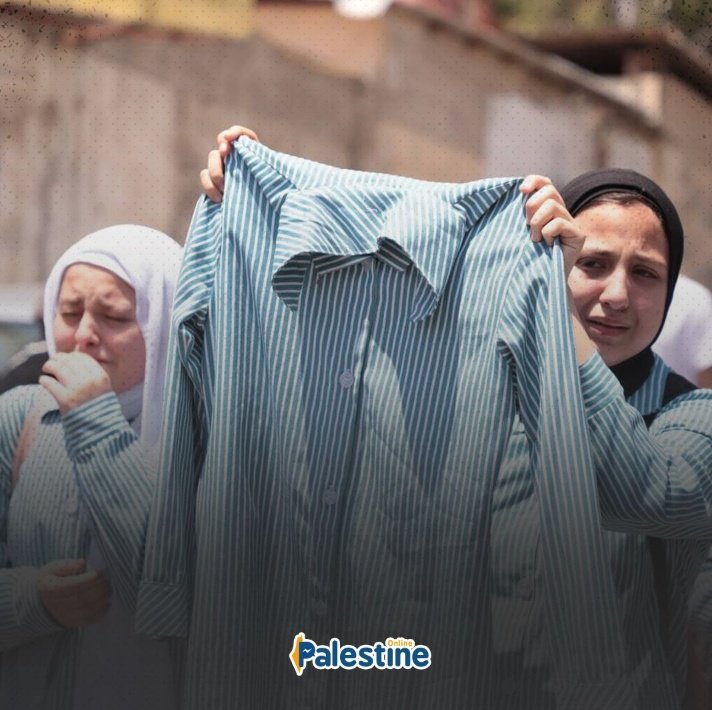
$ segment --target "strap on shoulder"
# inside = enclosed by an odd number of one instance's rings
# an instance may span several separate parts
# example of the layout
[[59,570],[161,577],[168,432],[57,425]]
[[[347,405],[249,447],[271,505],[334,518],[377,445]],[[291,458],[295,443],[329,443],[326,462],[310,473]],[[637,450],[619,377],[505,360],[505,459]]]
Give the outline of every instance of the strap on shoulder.
[[674,399],[682,394],[686,394],[697,389],[696,385],[677,373],[672,371],[668,375],[662,401],[662,406],[666,405]]
[[[661,409],[677,397],[681,395],[686,394],[697,389],[697,386],[676,372],[670,371],[667,377],[660,408]],[[656,418],[660,410],[643,416],[646,426],[650,427],[653,422]]]
[[39,428],[43,414],[47,411],[47,398],[40,392],[30,408],[22,427],[13,459],[12,467],[11,486],[11,491],[15,488],[19,479],[21,468],[26,459],[31,446],[35,438]]

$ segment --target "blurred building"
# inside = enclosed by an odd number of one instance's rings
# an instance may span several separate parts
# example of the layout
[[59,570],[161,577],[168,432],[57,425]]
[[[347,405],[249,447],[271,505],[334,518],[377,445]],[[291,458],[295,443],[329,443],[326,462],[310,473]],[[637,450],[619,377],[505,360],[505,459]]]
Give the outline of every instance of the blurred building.
[[[619,69],[603,72],[589,57],[575,56],[562,37],[538,44],[498,31],[473,12],[452,0],[449,15],[425,0],[394,3],[384,17],[355,21],[336,14],[329,2],[280,1],[259,2],[254,10],[254,32],[242,39],[51,12],[4,3],[0,8],[0,195],[0,242],[8,257],[0,261],[0,282],[43,279],[56,256],[72,241],[91,230],[116,222],[142,222],[184,239],[198,191],[198,176],[218,130],[236,122],[253,127],[270,147],[344,167],[392,172],[433,180],[463,181],[491,175],[544,173],[561,182],[584,170],[605,165],[633,166],[660,181],[680,207],[690,237],[686,270],[712,287],[712,241],[707,233],[712,220],[712,76],[707,55],[696,55],[679,37],[650,35],[644,48],[621,49]],[[605,34],[591,56],[607,57],[612,51]],[[669,60],[642,61],[651,53]]]
[[254,29],[254,14],[255,0],[34,0],[24,3],[2,3],[6,5],[24,5],[36,10],[46,9],[56,15],[64,13],[88,20],[98,20],[116,23],[139,23],[160,28],[202,33],[233,37],[244,37]]

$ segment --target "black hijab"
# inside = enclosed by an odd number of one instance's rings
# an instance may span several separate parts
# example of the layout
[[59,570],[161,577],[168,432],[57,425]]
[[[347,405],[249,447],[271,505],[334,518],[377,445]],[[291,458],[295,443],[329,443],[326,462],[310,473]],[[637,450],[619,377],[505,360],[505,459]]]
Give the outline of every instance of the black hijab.
[[621,384],[627,397],[637,390],[649,376],[654,362],[651,346],[661,331],[671,303],[675,286],[679,275],[683,256],[683,228],[677,211],[665,192],[652,180],[632,170],[610,168],[587,172],[573,179],[562,188],[561,193],[568,210],[574,216],[590,205],[593,201],[610,193],[627,193],[653,209],[661,218],[669,249],[667,292],[664,312],[660,328],[653,339],[643,351],[610,368]]

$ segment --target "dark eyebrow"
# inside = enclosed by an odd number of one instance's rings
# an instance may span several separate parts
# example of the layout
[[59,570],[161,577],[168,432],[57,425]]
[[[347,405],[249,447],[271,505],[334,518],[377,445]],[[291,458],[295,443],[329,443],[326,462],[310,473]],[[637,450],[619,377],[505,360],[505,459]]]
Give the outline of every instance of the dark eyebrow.
[[587,250],[584,245],[584,250],[582,251],[581,256],[595,256],[606,257],[611,256],[612,252],[607,250],[601,249],[593,249]]
[[68,306],[76,306],[81,304],[82,300],[78,297],[63,297],[59,299],[59,305]]

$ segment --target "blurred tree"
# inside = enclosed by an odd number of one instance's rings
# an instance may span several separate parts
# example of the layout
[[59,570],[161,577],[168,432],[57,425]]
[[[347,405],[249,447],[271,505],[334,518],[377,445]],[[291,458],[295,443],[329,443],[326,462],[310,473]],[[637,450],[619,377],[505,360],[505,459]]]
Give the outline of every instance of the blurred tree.
[[499,24],[509,29],[525,32],[549,32],[567,29],[573,25],[589,29],[615,26],[632,27],[645,27],[671,23],[677,27],[696,43],[708,49],[712,49],[712,0],[492,0],[492,5]]
[[569,26],[574,23],[579,26],[592,27],[609,24],[609,0],[493,0],[494,9],[500,23],[507,28],[531,32],[548,31]]
[[665,4],[670,6],[666,11],[669,20],[683,31],[692,41],[712,51],[712,0],[676,0]]

